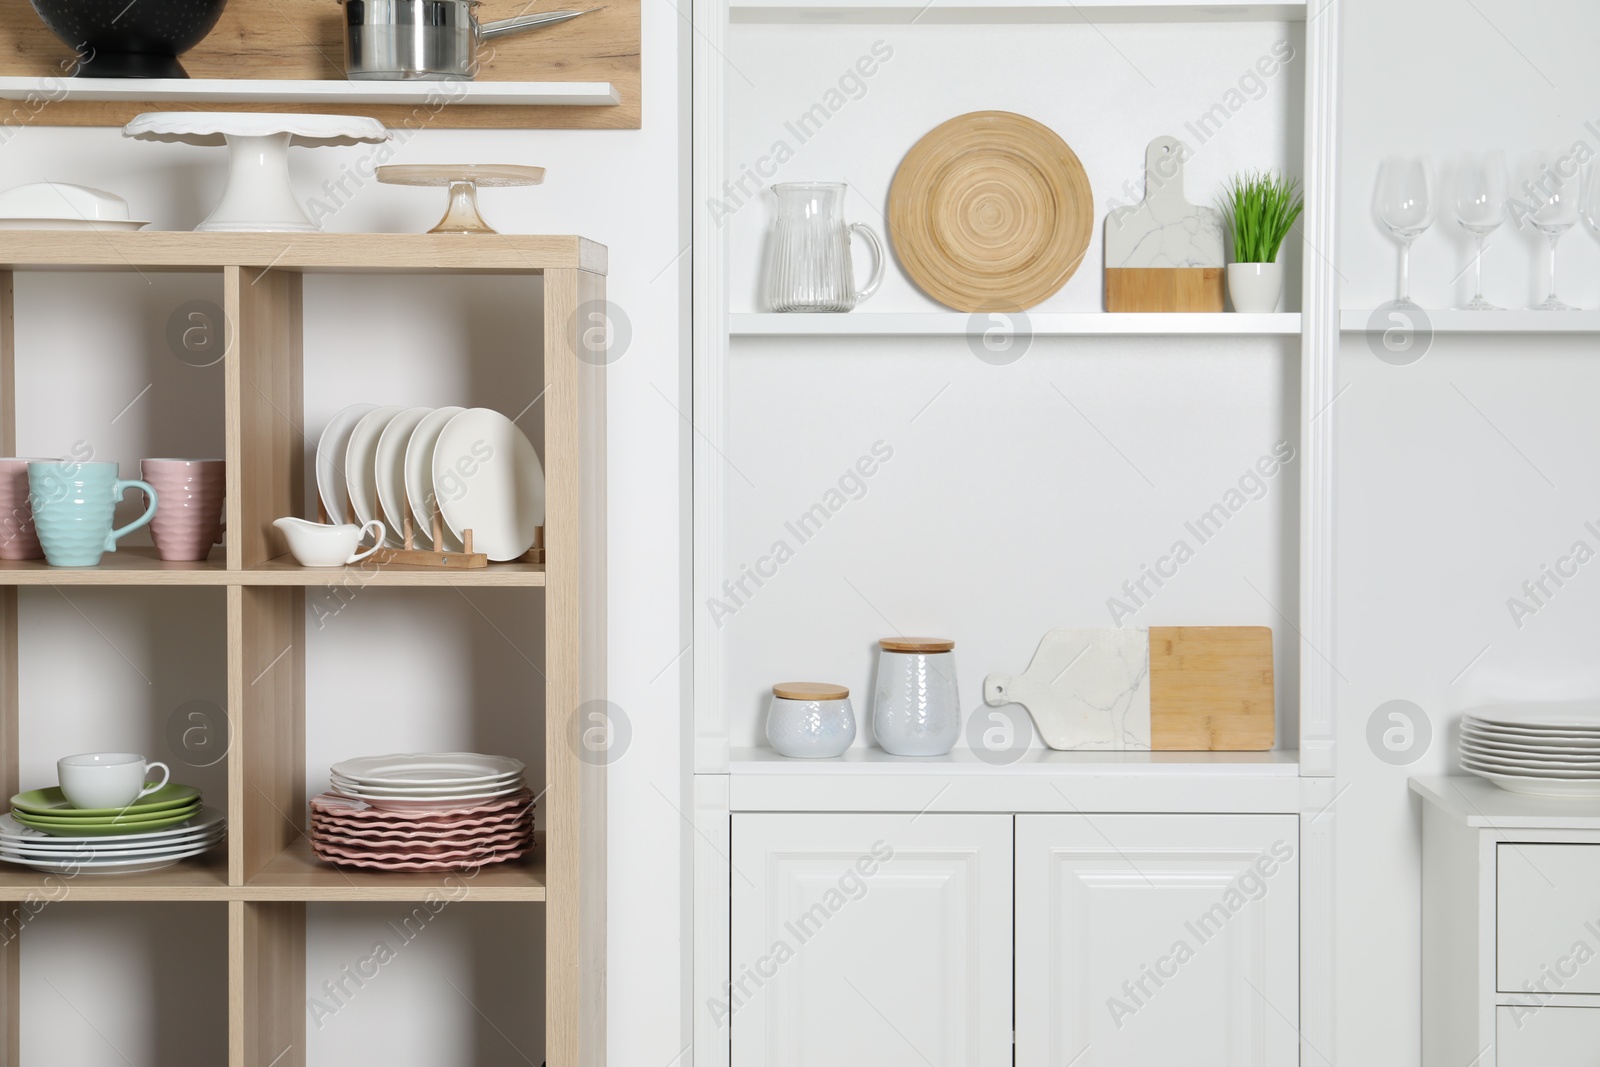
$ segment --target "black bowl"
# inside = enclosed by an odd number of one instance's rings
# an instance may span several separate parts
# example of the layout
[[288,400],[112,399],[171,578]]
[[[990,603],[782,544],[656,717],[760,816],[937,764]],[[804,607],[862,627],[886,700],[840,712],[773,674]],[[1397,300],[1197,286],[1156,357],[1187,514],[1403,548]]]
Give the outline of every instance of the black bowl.
[[227,0],[43,0],[41,0],[29,0],[45,26],[80,54],[76,76],[118,78],[188,78],[176,57],[194,47],[212,30],[222,13]]

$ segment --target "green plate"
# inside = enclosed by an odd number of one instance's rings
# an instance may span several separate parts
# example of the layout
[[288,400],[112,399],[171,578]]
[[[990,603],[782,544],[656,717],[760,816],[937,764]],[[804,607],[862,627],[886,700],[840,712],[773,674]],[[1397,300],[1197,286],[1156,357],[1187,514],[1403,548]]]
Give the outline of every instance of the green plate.
[[141,833],[163,829],[181,824],[196,817],[200,810],[195,808],[138,821],[122,820],[70,820],[66,821],[41,819],[21,813],[12,812],[13,817],[18,823],[48,833],[66,836],[112,836],[120,834]]
[[71,806],[58,786],[19,793],[11,798],[12,808],[33,815],[63,818],[88,818],[124,815],[136,816],[174,809],[194,801],[201,795],[197,789],[188,785],[170,784],[124,809],[81,809]]

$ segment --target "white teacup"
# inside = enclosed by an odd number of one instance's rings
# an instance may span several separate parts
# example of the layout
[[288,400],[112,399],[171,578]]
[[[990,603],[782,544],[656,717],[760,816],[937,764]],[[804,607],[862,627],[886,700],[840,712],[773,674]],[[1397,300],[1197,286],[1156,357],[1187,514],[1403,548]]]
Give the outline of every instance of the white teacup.
[[[70,756],[58,760],[58,778],[63,794],[74,807],[82,809],[118,809],[127,807],[142,797],[164,788],[170,779],[170,769],[162,762],[146,762],[142,755],[130,753],[89,753]],[[146,786],[147,772],[158,767],[161,773],[160,782]]]
[[[381,521],[374,520],[362,526],[353,524],[327,525],[292,517],[284,517],[274,521],[273,525],[284,533],[291,553],[303,567],[338,567],[362,561],[382,547],[388,532]],[[364,552],[356,552],[363,535],[370,531],[375,533],[374,547]]]

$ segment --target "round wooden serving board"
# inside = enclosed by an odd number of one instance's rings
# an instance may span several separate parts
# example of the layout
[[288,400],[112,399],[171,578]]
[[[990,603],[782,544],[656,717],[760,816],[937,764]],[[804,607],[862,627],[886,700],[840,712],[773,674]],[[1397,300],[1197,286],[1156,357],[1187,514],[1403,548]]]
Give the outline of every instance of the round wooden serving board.
[[1080,265],[1090,241],[1094,210],[1089,180],[1076,154],[1053,130],[1025,116],[1003,111],[982,111],[958,116],[936,127],[915,144],[897,170],[889,198],[890,237],[902,266],[923,291],[946,306],[963,311],[1014,311],[1034,306],[1058,291]]

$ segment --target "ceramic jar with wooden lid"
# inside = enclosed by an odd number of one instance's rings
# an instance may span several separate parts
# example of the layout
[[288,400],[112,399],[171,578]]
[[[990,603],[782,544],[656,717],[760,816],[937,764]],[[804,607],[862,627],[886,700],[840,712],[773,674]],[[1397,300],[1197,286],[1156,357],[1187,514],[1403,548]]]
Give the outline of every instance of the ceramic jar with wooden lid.
[[766,732],[769,743],[781,756],[801,758],[823,758],[839,756],[850,747],[856,737],[856,725],[848,688],[831,684],[798,682],[774,685],[767,718]]
[[948,753],[960,735],[961,716],[952,640],[935,638],[895,638],[881,639],[873,713],[873,733],[880,746],[890,754],[906,756],[936,756]]

